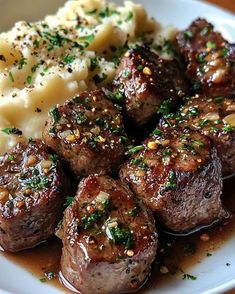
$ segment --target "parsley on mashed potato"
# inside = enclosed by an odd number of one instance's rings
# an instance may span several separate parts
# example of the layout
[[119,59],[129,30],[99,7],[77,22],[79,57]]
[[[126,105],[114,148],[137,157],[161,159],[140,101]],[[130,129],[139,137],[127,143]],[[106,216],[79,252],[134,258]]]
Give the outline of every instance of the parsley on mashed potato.
[[[119,58],[126,49],[128,44],[139,42],[144,39],[154,44],[162,33],[160,26],[156,21],[149,17],[142,6],[128,1],[121,7],[103,0],[80,0],[78,1],[69,1],[54,15],[48,16],[42,21],[31,23],[24,21],[17,22],[13,28],[8,32],[0,34],[0,153],[4,153],[18,141],[30,138],[40,138],[42,129],[47,118],[48,111],[56,104],[61,103],[82,91],[105,85],[109,85],[115,74]],[[7,131],[14,128],[20,130],[22,135]]]

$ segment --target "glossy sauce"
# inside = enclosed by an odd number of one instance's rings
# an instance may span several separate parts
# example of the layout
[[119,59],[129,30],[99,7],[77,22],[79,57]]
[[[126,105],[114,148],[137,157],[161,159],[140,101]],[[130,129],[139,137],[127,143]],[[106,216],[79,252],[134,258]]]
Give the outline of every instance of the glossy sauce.
[[[185,273],[190,273],[191,267],[203,261],[203,259],[210,258],[214,251],[219,248],[232,237],[235,236],[235,218],[232,218],[230,221],[224,224],[217,225],[211,228],[203,230],[192,235],[184,237],[180,237],[170,236],[166,234],[160,233],[159,240],[158,255],[154,265],[152,275],[146,284],[138,293],[144,293],[151,288],[157,290],[158,286],[163,284],[172,279],[182,279]],[[60,240],[55,239],[42,244],[36,248],[24,251],[16,254],[12,254],[3,252],[1,253],[10,260],[25,268],[37,278],[39,283],[45,281],[45,277],[47,282],[58,287],[66,293],[72,293],[60,284],[58,277],[60,266],[61,247],[62,247]],[[235,187],[235,179],[234,177],[224,181],[223,202],[235,213],[235,199],[234,195]],[[45,273],[49,273],[51,272],[55,273],[55,277],[50,280],[46,277]],[[160,273],[161,266],[167,267],[169,272],[165,274]],[[201,237],[204,233],[209,236],[209,241],[202,241]],[[224,267],[229,266],[229,262],[231,262],[228,257],[228,260],[224,260]]]

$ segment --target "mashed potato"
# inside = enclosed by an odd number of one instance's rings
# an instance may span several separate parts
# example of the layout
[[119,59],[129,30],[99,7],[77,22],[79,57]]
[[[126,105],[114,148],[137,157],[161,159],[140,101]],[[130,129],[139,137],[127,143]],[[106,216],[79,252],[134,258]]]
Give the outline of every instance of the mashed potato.
[[151,40],[161,39],[163,35],[156,21],[148,17],[143,7],[128,1],[122,7],[118,7],[114,4],[99,0],[80,0],[78,1],[69,1],[55,15],[47,16],[42,22],[30,23],[23,21],[19,22],[8,32],[0,34],[0,153],[5,152],[18,141],[30,138],[39,138],[49,110],[53,105],[61,103],[84,90],[109,84],[114,77],[118,59],[124,50],[127,43],[135,43],[143,38]]

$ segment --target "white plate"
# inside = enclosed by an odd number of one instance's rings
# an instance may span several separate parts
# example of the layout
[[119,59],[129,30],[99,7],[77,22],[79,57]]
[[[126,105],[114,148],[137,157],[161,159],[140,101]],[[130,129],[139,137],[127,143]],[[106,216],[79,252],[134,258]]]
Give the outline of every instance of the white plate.
[[[149,294],[159,293],[190,294],[197,294],[201,293],[208,294],[223,293],[235,287],[235,235],[220,250],[216,251],[211,258],[206,259],[200,264],[192,268],[189,272],[198,277],[196,281],[185,281],[169,282],[155,290],[149,290]],[[190,0],[139,0],[134,2],[143,3],[149,13],[164,25],[173,24],[181,29],[188,26],[191,21],[198,17],[205,17],[210,21],[216,25],[217,29],[221,31],[226,38],[235,42],[235,16],[214,6],[206,4],[200,1]],[[3,258],[5,257],[0,256],[0,294],[10,292],[16,294],[56,294],[65,293],[47,284],[43,284],[30,273]],[[51,1],[43,0],[0,0],[0,32],[10,28],[16,20],[24,19],[29,20],[37,20],[49,13],[57,10],[55,9],[65,1],[63,0],[55,0]],[[227,262],[231,263],[231,266],[226,266]]]

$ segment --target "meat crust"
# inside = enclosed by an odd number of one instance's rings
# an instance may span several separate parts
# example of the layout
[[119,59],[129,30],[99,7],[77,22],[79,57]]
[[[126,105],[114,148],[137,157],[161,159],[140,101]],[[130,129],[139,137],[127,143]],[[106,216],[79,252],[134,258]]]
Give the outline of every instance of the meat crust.
[[121,59],[116,77],[113,82],[113,88],[116,93],[123,96],[123,104],[125,112],[132,122],[139,126],[143,126],[152,120],[160,109],[161,113],[161,105],[170,109],[175,109],[178,104],[187,91],[187,85],[179,65],[176,60],[165,60],[158,57],[155,53],[144,47],[138,47],[137,47],[126,52],[126,53]]
[[187,66],[187,75],[194,83],[195,90],[200,91],[211,96],[230,96],[235,94],[235,62],[234,45],[229,44],[222,36],[220,33],[215,31],[213,25],[209,23],[204,19],[199,18],[192,23],[187,30],[179,32],[176,38],[179,49]]
[[225,212],[222,206],[220,198],[222,191],[221,165],[217,155],[217,151],[212,145],[209,139],[197,132],[189,130],[176,130],[172,129],[162,130],[156,129],[153,135],[145,141],[143,145],[135,147],[132,151],[137,151],[131,157],[128,162],[123,165],[120,171],[120,177],[122,181],[128,184],[138,198],[142,199],[155,213],[157,217],[165,227],[176,232],[181,232],[188,231],[196,227],[204,225],[208,225],[214,221],[225,216]]
[[235,101],[232,99],[224,98],[220,96],[218,97],[212,98],[201,95],[197,95],[194,97],[190,98],[186,104],[180,108],[180,110],[174,115],[170,114],[162,119],[159,124],[161,127],[189,128],[197,130],[210,138],[217,149],[218,155],[221,161],[222,167],[222,172],[224,176],[227,176],[235,173]]
[[84,92],[72,100],[68,101],[63,105],[58,106],[52,109],[50,113],[50,117],[46,124],[45,128],[43,132],[43,137],[47,144],[59,154],[69,165],[72,171],[79,177],[87,176],[91,173],[95,173],[106,174],[116,170],[121,162],[124,156],[127,137],[124,130],[121,116],[117,108],[112,102],[108,100],[103,91],[97,89],[96,91]]
[[35,246],[41,242],[46,240],[54,235],[54,230],[63,214],[63,205],[65,201],[65,197],[68,192],[68,183],[59,161],[56,155],[49,151],[45,144],[38,140],[33,141],[28,144],[20,143],[0,158],[0,244],[5,250],[14,252]]
[[138,289],[144,282],[150,271],[151,265],[155,257],[157,245],[157,236],[154,219],[150,211],[144,206],[142,202],[137,200],[126,186],[106,176],[91,175],[80,183],[78,191],[74,201],[66,210],[63,222],[63,232],[62,237],[63,245],[63,249],[61,261],[61,270],[64,277],[70,283],[81,293],[120,293]]

